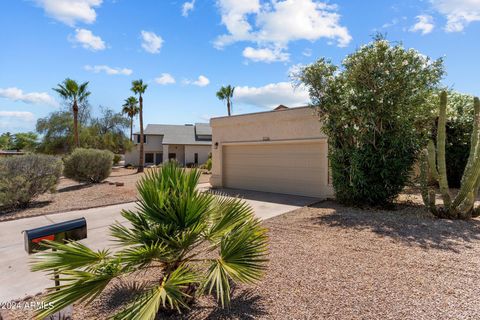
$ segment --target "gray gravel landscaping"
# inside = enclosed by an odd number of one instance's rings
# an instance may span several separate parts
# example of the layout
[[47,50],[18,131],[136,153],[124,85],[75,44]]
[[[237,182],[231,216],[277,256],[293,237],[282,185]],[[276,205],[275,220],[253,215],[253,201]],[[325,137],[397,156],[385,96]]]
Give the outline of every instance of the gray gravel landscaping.
[[[351,209],[331,202],[323,202],[311,207],[303,208],[266,221],[264,225],[270,230],[271,248],[269,268],[263,281],[255,286],[240,286],[235,289],[230,310],[219,310],[211,297],[200,298],[190,311],[180,316],[168,313],[161,314],[158,318],[187,319],[429,319],[480,319],[480,220],[464,221],[437,220],[432,218],[419,206],[405,205],[392,211]],[[76,306],[74,319],[103,319],[121,308],[121,302],[128,301],[129,291],[116,283],[97,301],[87,307]],[[25,319],[29,314],[17,312],[8,315],[7,319]],[[140,275],[144,281],[154,280],[155,274]]]

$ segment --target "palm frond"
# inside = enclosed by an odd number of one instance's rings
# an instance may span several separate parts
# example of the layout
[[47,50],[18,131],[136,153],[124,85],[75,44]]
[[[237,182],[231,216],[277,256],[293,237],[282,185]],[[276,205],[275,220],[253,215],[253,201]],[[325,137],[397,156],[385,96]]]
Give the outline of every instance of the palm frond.
[[150,264],[153,262],[159,262],[166,263],[172,260],[174,257],[171,250],[169,250],[168,246],[164,244],[160,243],[153,243],[155,244],[147,245],[137,246],[124,249],[116,253],[116,255],[126,266],[130,267],[141,268]]
[[217,298],[223,307],[229,304],[230,300],[230,280],[246,283],[252,283],[259,280],[266,268],[268,244],[268,240],[265,229],[260,226],[259,220],[251,220],[243,224],[237,226],[223,237],[220,243],[220,257],[212,262],[208,272],[207,280],[205,285],[209,287],[210,294],[215,287]]
[[113,318],[117,320],[154,320],[160,307],[179,310],[182,308],[188,308],[188,306],[184,299],[191,297],[186,293],[186,289],[191,285],[194,285],[200,283],[200,277],[190,269],[184,266],[180,266],[169,275],[164,278],[161,284],[147,291],[126,308]]
[[65,244],[52,241],[43,241],[42,245],[48,248],[56,251],[43,252],[36,255],[33,259],[31,265],[31,271],[48,271],[52,272],[56,270],[60,271],[79,268],[85,268],[92,267],[101,262],[109,258],[109,251],[107,250],[94,251],[83,245],[77,242],[70,242]]
[[246,202],[236,198],[229,197],[219,194],[215,194],[215,199],[212,208],[212,212],[209,219],[211,219],[209,228],[206,234],[206,238],[212,241],[218,240],[238,225],[254,218],[254,214],[253,210]]
[[67,282],[67,284],[57,287],[48,289],[51,291],[45,296],[45,306],[52,306],[50,307],[38,310],[36,317],[40,319],[43,319],[54,313],[59,311],[72,304],[78,302],[85,302],[89,303],[95,299],[105,288],[111,280],[121,274],[121,270],[118,269],[113,272],[105,272],[101,273],[81,271],[64,271],[60,276],[60,282]]

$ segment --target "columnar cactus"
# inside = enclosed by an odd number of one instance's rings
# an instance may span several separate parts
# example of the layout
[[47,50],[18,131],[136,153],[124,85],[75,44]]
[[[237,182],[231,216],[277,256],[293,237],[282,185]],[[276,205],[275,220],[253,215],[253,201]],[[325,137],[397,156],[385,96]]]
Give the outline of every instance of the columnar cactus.
[[[479,136],[480,132],[479,128],[480,122],[480,100],[474,97],[474,110],[475,114],[471,142],[469,157],[463,174],[461,186],[457,194],[452,201],[448,184],[446,171],[445,152],[447,92],[442,92],[440,96],[440,108],[437,135],[437,143],[436,148],[433,141],[429,141],[427,148],[422,157],[421,173],[422,187],[422,194],[423,200],[428,209],[435,215],[442,218],[459,219],[468,219],[480,215],[480,207],[475,208],[474,204],[480,185],[480,141]],[[443,202],[443,206],[437,206],[435,190],[428,188],[428,175],[438,183]]]

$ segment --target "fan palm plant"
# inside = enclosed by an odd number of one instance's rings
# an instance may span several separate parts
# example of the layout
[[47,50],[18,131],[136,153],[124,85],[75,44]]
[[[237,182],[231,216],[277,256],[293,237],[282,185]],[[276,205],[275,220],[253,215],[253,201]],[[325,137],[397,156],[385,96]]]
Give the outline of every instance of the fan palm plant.
[[79,84],[74,80],[67,78],[62,83],[58,84],[56,88],[53,88],[61,97],[63,99],[72,106],[74,126],[74,141],[75,147],[80,147],[79,141],[78,122],[79,105],[87,104],[88,97],[91,93],[87,90],[88,82],[86,82]]
[[133,96],[128,97],[130,98],[125,99],[125,103],[123,105],[122,113],[126,114],[130,119],[130,140],[132,140],[133,134],[133,118],[139,113],[138,100]]
[[242,200],[201,192],[196,188],[200,175],[199,171],[185,171],[172,161],[158,170],[148,172],[138,184],[139,202],[137,211],[123,211],[121,215],[130,222],[129,227],[116,222],[111,228],[111,233],[121,247],[115,254],[107,250],[94,251],[76,242],[64,244],[45,240],[44,245],[55,250],[39,254],[33,262],[32,271],[58,271],[61,285],[52,288],[46,297],[46,305],[52,302],[53,308],[40,310],[37,316],[41,319],[75,302],[90,302],[101,293],[112,279],[140,270],[159,268],[163,274],[150,287],[146,287],[131,303],[115,315],[114,319],[154,319],[160,308],[180,310],[187,307],[193,297],[206,293],[215,293],[218,301],[223,308],[230,303],[231,284],[236,282],[252,283],[260,279],[266,267],[268,243],[266,231],[255,217],[251,208]]
[[226,101],[227,105],[228,116],[231,116],[231,99],[233,98],[235,87],[233,87],[230,85],[226,86],[222,86],[218,92],[217,91],[216,95],[219,100]]
[[144,84],[142,79],[132,81],[132,85],[131,89],[134,93],[139,95],[139,114],[140,136],[140,141],[139,160],[139,164],[137,172],[140,173],[144,171],[144,139],[143,116],[143,96],[148,86],[147,84]]

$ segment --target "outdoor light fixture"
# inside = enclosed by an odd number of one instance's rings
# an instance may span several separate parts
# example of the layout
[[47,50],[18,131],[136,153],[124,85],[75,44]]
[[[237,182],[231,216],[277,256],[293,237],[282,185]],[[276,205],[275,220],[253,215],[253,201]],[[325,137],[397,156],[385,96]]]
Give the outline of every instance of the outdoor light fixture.
[[218,149],[218,142],[215,142],[214,147],[214,149]]

